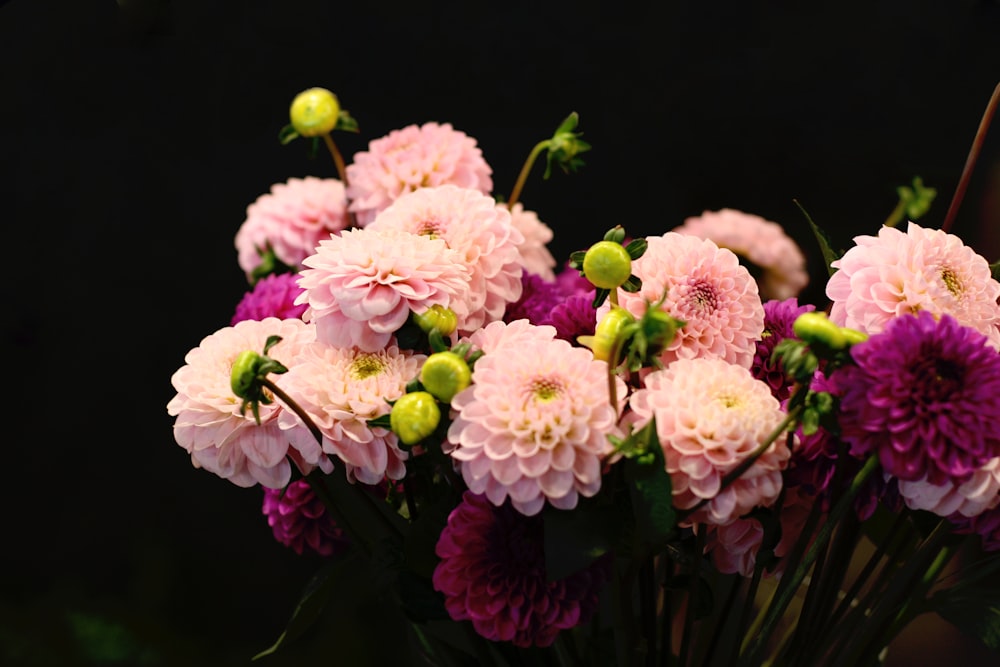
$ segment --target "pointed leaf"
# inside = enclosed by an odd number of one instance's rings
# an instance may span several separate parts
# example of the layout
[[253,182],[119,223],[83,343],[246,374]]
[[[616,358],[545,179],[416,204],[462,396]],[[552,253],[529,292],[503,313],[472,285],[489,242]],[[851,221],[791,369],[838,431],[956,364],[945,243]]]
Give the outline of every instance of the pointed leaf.
[[832,276],[836,272],[835,268],[831,266],[832,262],[840,258],[843,253],[834,250],[827,233],[816,224],[802,206],[797,200],[793,200],[806,218],[818,242],[828,271],[828,275]]
[[279,131],[279,141],[282,145],[286,145],[300,136],[292,124],[288,124]]
[[965,633],[978,639],[991,650],[1000,652],[1000,588],[970,587],[965,589],[946,589],[935,594],[931,600],[931,607],[941,616]]

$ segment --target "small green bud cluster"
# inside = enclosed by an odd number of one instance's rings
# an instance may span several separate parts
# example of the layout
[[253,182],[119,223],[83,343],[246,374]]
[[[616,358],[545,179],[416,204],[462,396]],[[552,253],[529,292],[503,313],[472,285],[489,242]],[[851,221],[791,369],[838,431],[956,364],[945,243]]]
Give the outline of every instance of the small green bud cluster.
[[262,354],[248,349],[240,353],[233,362],[230,375],[231,388],[235,396],[242,399],[240,414],[245,414],[246,406],[250,406],[256,420],[259,424],[259,404],[271,404],[274,400],[265,390],[264,380],[269,373],[281,374],[289,371],[283,364],[267,356],[268,350],[282,340],[280,336],[271,336],[267,338]]

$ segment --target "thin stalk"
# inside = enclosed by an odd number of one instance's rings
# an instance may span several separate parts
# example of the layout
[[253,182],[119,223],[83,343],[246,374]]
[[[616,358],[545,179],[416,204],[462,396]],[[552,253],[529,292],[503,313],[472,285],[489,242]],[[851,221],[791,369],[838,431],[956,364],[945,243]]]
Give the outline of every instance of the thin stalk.
[[678,665],[684,667],[688,664],[688,658],[690,650],[691,639],[698,597],[700,568],[706,539],[706,530],[701,530],[696,534],[695,557],[690,576],[689,588],[687,602],[687,608],[682,633],[682,637]]
[[668,559],[668,563],[664,575],[663,596],[661,616],[661,626],[660,667],[668,667],[671,661],[673,645],[672,627],[673,623],[672,596],[670,590],[665,584],[668,579],[672,576],[674,568],[673,561]]
[[643,634],[646,641],[646,666],[655,667],[657,652],[656,597],[656,581],[653,568],[653,557],[649,555],[639,567],[640,621]]
[[[715,649],[722,644],[722,639],[729,624],[729,618],[736,604],[740,588],[742,588],[743,577],[732,581],[732,582],[724,603],[718,614],[717,620],[714,626],[711,641],[708,642],[708,650],[704,658],[700,664],[706,665],[710,665],[714,657]],[[738,646],[738,642],[734,641],[732,646]]]
[[893,210],[882,224],[885,226],[894,227],[902,221],[906,208],[906,202],[901,198]]
[[[349,185],[345,162],[332,136],[329,132],[322,135],[325,143],[332,157],[340,179],[345,188]],[[347,214],[350,227],[356,227],[357,223],[355,214],[348,206]]]
[[953,544],[941,549],[916,588],[905,602],[902,608],[890,626],[887,637],[894,638],[912,618],[910,612],[915,599],[924,599],[937,580],[938,576],[955,554],[956,548]]
[[946,214],[941,229],[946,232],[950,230],[956,218],[958,209],[963,199],[980,152],[988,129],[1000,101],[1000,83],[998,83],[992,94],[985,110],[965,163],[961,177]]
[[764,569],[762,565],[758,563],[755,566],[749,586],[744,598],[743,605],[738,622],[736,634],[725,664],[735,664],[744,639],[747,635],[747,625],[754,607]]
[[634,564],[630,561],[623,573],[614,573],[612,591],[615,613],[614,632],[616,648],[617,664],[623,667],[634,665],[635,639],[635,629],[634,614],[632,604],[632,586],[634,579]]
[[509,211],[514,205],[518,201],[529,174],[538,156],[550,146],[551,140],[543,140],[533,148],[522,167],[516,182],[506,204]]
[[803,602],[802,606],[790,637],[788,648],[792,657],[796,655],[802,647],[811,628],[811,624],[814,620],[819,600],[830,548],[832,538],[825,547],[821,548],[816,559]]

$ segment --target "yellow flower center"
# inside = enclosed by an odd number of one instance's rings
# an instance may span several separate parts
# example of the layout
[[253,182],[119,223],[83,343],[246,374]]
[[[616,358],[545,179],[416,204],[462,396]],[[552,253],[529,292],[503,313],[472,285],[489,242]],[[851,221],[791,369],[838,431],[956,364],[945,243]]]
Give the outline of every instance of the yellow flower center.
[[950,293],[958,298],[964,292],[963,287],[956,273],[949,267],[943,267],[940,272],[940,278]]
[[539,378],[534,380],[531,386],[531,392],[535,400],[545,403],[550,402],[559,396],[562,392],[562,385],[558,381],[547,378]]
[[350,374],[352,378],[357,380],[364,379],[377,375],[385,369],[385,361],[375,354],[363,354],[355,359],[352,363],[350,369]]

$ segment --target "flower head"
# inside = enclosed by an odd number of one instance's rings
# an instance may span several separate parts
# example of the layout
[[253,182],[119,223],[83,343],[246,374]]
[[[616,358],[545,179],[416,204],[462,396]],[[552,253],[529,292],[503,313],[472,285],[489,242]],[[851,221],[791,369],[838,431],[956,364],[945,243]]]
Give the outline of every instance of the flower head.
[[292,481],[285,489],[270,489],[265,487],[262,505],[262,511],[277,541],[293,549],[300,556],[307,550],[325,557],[344,552],[349,546],[343,530],[338,526],[305,479]]
[[238,230],[235,239],[239,265],[250,279],[262,261],[261,255],[269,246],[278,261],[295,270],[301,269],[305,258],[313,254],[319,241],[348,227],[347,204],[344,187],[340,180],[308,176],[304,178],[290,178],[287,182],[274,184],[268,193],[261,196],[247,208],[247,217]]
[[856,364],[844,367],[833,374],[834,382],[842,388],[840,424],[843,438],[853,454],[862,458],[877,452],[884,471],[902,480],[915,481],[925,477],[932,484],[966,481],[979,468],[1000,454],[1000,355],[987,344],[987,337],[943,314],[939,322],[930,312],[922,311],[917,315],[904,315],[891,320],[883,332],[851,347],[851,355]]
[[492,191],[491,167],[487,164],[475,140],[451,125],[429,122],[420,126],[410,125],[369,143],[368,150],[356,153],[351,164],[346,167],[347,178],[350,184],[347,193],[351,200],[350,209],[355,213],[358,224],[363,227],[372,221],[378,213],[404,194],[420,188],[452,184],[487,194]]
[[651,372],[645,377],[645,386],[633,393],[630,403],[635,415],[634,427],[637,431],[655,418],[656,431],[665,456],[665,467],[671,478],[675,506],[681,509],[692,508],[704,499],[710,501],[686,519],[687,523],[725,524],[731,522],[755,507],[772,504],[782,489],[782,473],[791,455],[783,437],[777,438],[742,476],[720,492],[722,478],[767,439],[783,420],[784,414],[767,385],[753,377],[747,369],[718,359],[678,359],[665,368]]
[[458,316],[458,331],[472,332],[487,322],[501,319],[508,303],[515,302],[521,295],[522,260],[518,247],[523,241],[520,232],[512,226],[510,216],[505,207],[498,207],[492,198],[476,190],[450,185],[421,188],[397,199],[367,226],[374,230],[401,230],[414,234],[443,240],[469,270],[468,289],[463,299],[456,300],[451,306]]
[[260,320],[270,316],[280,319],[301,319],[306,310],[305,304],[297,305],[294,300],[304,291],[298,284],[298,275],[293,273],[270,274],[257,282],[250,291],[246,292],[236,307],[231,323],[233,325],[244,320]]
[[[174,435],[177,443],[190,453],[194,467],[202,467],[242,487],[249,487],[259,483],[270,488],[283,488],[291,478],[290,457],[304,474],[318,466],[328,473],[333,467],[304,425],[283,432],[277,423],[284,410],[279,402],[261,403],[259,408],[260,424],[248,409],[241,415],[241,400],[233,393],[230,382],[231,366],[238,356],[247,350],[262,350],[269,336],[280,336],[282,340],[272,347],[269,355],[287,365],[293,363],[302,349],[315,338],[314,328],[297,319],[267,318],[261,321],[247,320],[209,335],[185,356],[185,365],[175,372],[171,381],[177,393],[167,405],[168,414],[175,416]],[[281,387],[284,383],[284,376],[277,376],[273,381]]]
[[434,305],[450,307],[453,300],[464,298],[469,272],[459,256],[440,239],[392,229],[353,229],[321,242],[315,254],[307,259],[298,284],[306,290],[295,302],[309,304],[304,318],[317,324],[317,338],[335,346],[347,348],[357,346],[368,353],[386,347],[392,335],[408,320],[411,311],[420,313]]
[[791,384],[780,361],[772,358],[774,350],[783,339],[796,337],[793,330],[793,325],[799,315],[805,312],[812,312],[816,308],[811,304],[799,305],[797,299],[793,297],[780,301],[772,299],[764,302],[764,329],[760,339],[756,341],[756,350],[751,368],[754,377],[764,381],[771,387],[772,392],[779,401],[784,401],[790,396]]
[[906,505],[913,509],[925,510],[944,517],[957,513],[966,516],[975,516],[1000,504],[1000,457],[989,460],[984,466],[975,470],[969,479],[961,483],[950,480],[937,484],[931,484],[925,478],[917,481],[898,480],[898,490]]
[[833,301],[830,316],[835,323],[871,334],[881,332],[895,317],[926,311],[937,317],[948,313],[961,324],[972,328],[987,336],[992,347],[1000,349],[1000,306],[996,303],[1000,293],[1000,283],[993,279],[987,261],[964,244],[959,237],[936,229],[926,229],[910,221],[906,233],[892,227],[882,227],[877,236],[859,236],[854,239],[856,245],[831,264],[837,270],[827,283],[826,294]]
[[522,295],[516,302],[509,304],[504,313],[503,320],[509,322],[520,319],[527,319],[534,324],[543,324],[547,322],[555,308],[564,300],[557,283],[553,281],[547,281],[537,274],[525,272],[522,276]]
[[547,322],[557,329],[556,337],[576,344],[580,336],[587,336],[594,335],[597,321],[596,310],[593,306],[595,295],[594,291],[582,294],[574,294],[565,298],[552,309]]
[[525,517],[507,504],[496,507],[485,497],[466,491],[460,504],[452,511],[436,545],[436,554],[441,559],[433,574],[433,587],[444,594],[446,608],[453,620],[470,620],[478,634],[494,641],[508,641],[519,647],[550,646],[560,631],[587,622],[596,610],[600,591],[611,575],[608,557],[599,559],[587,567],[562,579],[551,581],[547,578],[541,517]]
[[522,203],[518,202],[509,209],[512,224],[521,234],[524,240],[518,245],[521,256],[523,267],[527,273],[538,275],[546,281],[553,281],[555,277],[554,268],[557,262],[546,246],[554,237],[552,229],[540,220],[535,211],[525,210]]
[[[546,500],[555,507],[568,510],[576,506],[579,495],[591,497],[601,488],[601,461],[611,450],[607,435],[616,433],[617,412],[608,403],[607,367],[585,349],[572,346],[565,341],[524,335],[515,348],[505,348],[477,359],[473,372],[473,384],[452,399],[453,420],[448,432],[448,451],[459,464],[466,483],[474,493],[483,493],[498,506],[509,497],[515,509],[526,515],[538,514]],[[624,383],[617,379],[619,396],[625,396]],[[504,353],[506,349],[516,349],[516,354]]]

